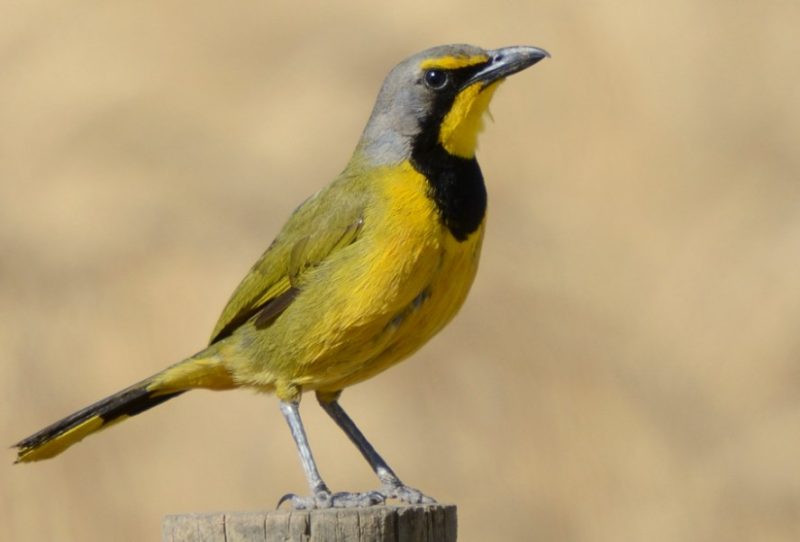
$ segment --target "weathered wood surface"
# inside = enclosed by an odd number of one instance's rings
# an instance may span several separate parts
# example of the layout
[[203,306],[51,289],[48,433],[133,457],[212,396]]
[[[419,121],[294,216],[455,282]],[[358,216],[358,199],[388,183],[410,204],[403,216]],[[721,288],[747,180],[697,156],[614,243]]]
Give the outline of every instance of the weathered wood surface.
[[418,506],[383,506],[364,508],[305,510],[279,510],[263,512],[231,512],[183,514],[165,516],[162,525],[162,542],[269,542],[276,541],[321,542],[325,541],[382,542],[455,542],[457,533],[457,519],[455,505],[438,505]]

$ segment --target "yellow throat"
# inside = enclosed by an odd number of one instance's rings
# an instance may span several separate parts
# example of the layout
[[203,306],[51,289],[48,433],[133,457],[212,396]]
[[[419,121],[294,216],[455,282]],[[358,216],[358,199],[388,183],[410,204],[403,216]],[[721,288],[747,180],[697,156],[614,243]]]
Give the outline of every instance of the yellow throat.
[[502,80],[499,80],[485,87],[480,83],[476,83],[463,90],[456,98],[451,109],[445,117],[440,127],[439,140],[445,150],[454,155],[468,159],[474,157],[477,146],[477,139],[484,126],[484,114],[488,112],[488,108],[494,93]]

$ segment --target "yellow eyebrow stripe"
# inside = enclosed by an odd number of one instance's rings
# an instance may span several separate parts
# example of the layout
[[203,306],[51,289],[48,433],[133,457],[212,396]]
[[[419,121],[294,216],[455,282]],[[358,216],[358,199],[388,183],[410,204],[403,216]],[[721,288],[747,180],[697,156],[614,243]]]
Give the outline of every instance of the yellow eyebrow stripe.
[[489,57],[485,55],[475,55],[473,56],[448,56],[429,59],[422,62],[420,66],[423,69],[430,69],[434,68],[445,69],[456,69],[470,66],[482,63],[488,61]]

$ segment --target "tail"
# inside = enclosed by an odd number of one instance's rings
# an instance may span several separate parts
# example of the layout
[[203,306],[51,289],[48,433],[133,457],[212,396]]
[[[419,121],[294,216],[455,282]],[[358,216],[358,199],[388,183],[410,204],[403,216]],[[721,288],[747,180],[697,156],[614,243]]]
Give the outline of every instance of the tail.
[[201,353],[138,383],[78,411],[63,419],[58,421],[15,444],[18,454],[15,463],[36,461],[51,458],[61,453],[87,436],[156,406],[193,388],[226,389],[234,387],[234,383],[230,375],[224,368],[218,359],[198,357]]

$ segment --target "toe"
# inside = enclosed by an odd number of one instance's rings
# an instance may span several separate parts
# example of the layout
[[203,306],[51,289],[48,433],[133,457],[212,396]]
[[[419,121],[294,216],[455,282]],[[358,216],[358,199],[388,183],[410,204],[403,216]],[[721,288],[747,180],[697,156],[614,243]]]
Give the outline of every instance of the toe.
[[432,504],[436,503],[436,500],[424,494],[420,491],[411,487],[403,485],[397,485],[384,488],[384,495],[387,499],[389,498],[396,499],[407,504]]
[[382,504],[386,501],[384,495],[379,492],[373,491],[374,492],[357,493],[343,492],[332,495],[332,506],[338,508],[361,507],[368,507]]
[[291,493],[285,495],[280,499],[276,508],[280,508],[284,503],[289,502],[292,509],[299,510],[322,509],[334,506],[333,497],[330,492],[319,492],[312,496],[301,496]]
[[291,493],[283,496],[278,503],[278,508],[286,502],[290,503],[291,508],[297,510],[303,510],[332,508],[361,508],[385,504],[386,497],[382,492],[375,491],[361,493],[353,492],[340,492],[333,494],[326,492],[319,492],[313,496],[301,496]]

